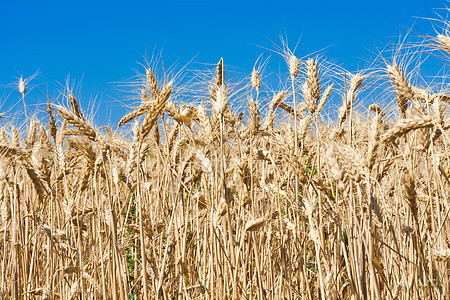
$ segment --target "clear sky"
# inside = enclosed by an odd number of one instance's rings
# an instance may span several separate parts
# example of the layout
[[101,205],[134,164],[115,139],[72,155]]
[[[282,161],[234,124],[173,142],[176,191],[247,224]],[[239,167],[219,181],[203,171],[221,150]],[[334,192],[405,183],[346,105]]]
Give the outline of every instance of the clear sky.
[[[129,81],[140,70],[145,56],[151,57],[154,51],[161,52],[164,64],[178,70],[192,60],[187,69],[201,69],[216,63],[223,56],[225,64],[244,77],[251,73],[255,60],[262,54],[267,57],[273,53],[264,48],[274,49],[272,41],[279,44],[279,35],[287,36],[292,48],[300,40],[295,54],[300,57],[325,48],[321,53],[350,71],[354,71],[367,65],[367,61],[378,47],[382,48],[391,42],[396,42],[414,25],[414,35],[434,34],[431,21],[420,18],[433,18],[446,13],[440,10],[449,4],[445,1],[429,0],[398,1],[394,0],[365,1],[199,1],[29,1],[9,1],[3,0],[0,5],[0,91],[1,111],[12,113],[22,108],[21,104],[14,105],[21,99],[16,84],[21,75],[28,77],[38,71],[38,75],[30,84],[35,87],[26,98],[32,112],[40,110],[47,94],[55,99],[69,76],[71,84],[79,87],[78,94],[82,107],[89,111],[88,105],[94,103],[100,123],[116,122],[124,113],[122,90],[127,88],[118,83]],[[286,70],[279,55],[272,55],[266,71],[276,73]]]

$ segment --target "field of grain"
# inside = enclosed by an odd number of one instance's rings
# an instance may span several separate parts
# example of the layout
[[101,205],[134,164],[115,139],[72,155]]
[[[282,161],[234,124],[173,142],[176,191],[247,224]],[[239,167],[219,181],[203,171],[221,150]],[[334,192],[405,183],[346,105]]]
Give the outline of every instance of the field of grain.
[[[262,65],[256,64],[244,87],[237,89],[227,76],[225,63],[221,59],[201,88],[195,88],[194,102],[183,100],[183,90],[169,76],[158,76],[153,66],[147,65],[141,81],[135,84],[141,98],[114,128],[93,126],[70,89],[66,90],[63,98],[48,102],[47,117],[40,121],[25,112],[27,123],[24,131],[4,122],[0,130],[0,237],[1,299],[385,299],[450,299],[450,122],[447,111],[450,101],[446,86],[427,84],[415,80],[403,57],[387,58],[379,70],[368,70],[353,74],[337,70],[333,79],[323,77],[330,67],[315,56],[300,59],[284,47],[282,53],[286,62],[283,87],[272,91],[265,82]],[[374,77],[387,87],[384,94],[390,104],[374,103],[368,107],[355,105]],[[443,34],[430,39],[427,47],[443,56],[443,66],[450,52],[450,36]],[[322,116],[331,96],[340,100],[340,110],[331,118]],[[19,88],[25,109],[27,104],[27,82],[20,79]]]

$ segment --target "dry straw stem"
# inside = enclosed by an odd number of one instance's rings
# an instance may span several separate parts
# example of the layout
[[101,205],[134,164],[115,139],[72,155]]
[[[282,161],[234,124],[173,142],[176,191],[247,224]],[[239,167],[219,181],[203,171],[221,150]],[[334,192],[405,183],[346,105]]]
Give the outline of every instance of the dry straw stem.
[[172,150],[174,143],[178,135],[180,129],[180,125],[178,124],[172,127],[172,128],[168,133],[166,141],[167,148],[169,152]]
[[391,142],[412,130],[416,130],[416,129],[433,127],[434,125],[430,117],[424,116],[418,116],[420,117],[415,117],[407,119],[403,119],[398,122],[395,126],[383,134],[380,138],[380,143],[387,143]]

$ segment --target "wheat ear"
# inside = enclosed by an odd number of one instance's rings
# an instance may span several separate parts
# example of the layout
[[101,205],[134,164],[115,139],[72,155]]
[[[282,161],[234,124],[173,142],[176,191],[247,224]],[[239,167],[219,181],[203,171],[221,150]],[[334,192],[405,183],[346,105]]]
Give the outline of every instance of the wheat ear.
[[244,231],[247,232],[251,232],[256,231],[264,226],[266,222],[266,217],[261,217],[259,218],[247,221]]
[[250,115],[249,130],[251,134],[252,134],[258,130],[259,130],[260,124],[260,113],[258,104],[254,99],[250,99],[249,103]]
[[151,68],[147,66],[146,71],[146,77],[147,87],[150,92],[154,98],[157,98],[160,94],[157,81]]
[[53,111],[52,111],[50,102],[48,99],[47,103],[47,107],[46,112],[48,113],[49,117],[49,124],[50,133],[53,138],[54,141],[56,141],[57,131],[56,123],[53,115]]
[[89,124],[88,124],[86,120],[79,117],[72,112],[71,112],[64,107],[59,105],[55,105],[55,106],[59,113],[63,118],[67,120],[68,123],[76,128],[83,135],[94,141],[96,140],[97,134],[93,127]]
[[339,126],[343,126],[342,125],[345,121],[350,111],[350,110],[354,103],[357,93],[358,89],[361,87],[363,80],[364,76],[362,74],[358,73],[354,75],[351,77],[350,88],[345,98],[344,97],[343,105],[339,110]]
[[219,87],[223,86],[224,84],[224,66],[223,59],[222,57],[217,65],[216,72],[216,86]]
[[332,84],[325,89],[324,93],[323,93],[317,108],[316,113],[317,114],[319,114],[321,112],[325,105],[333,89],[334,85]]
[[145,138],[156,123],[159,115],[162,110],[165,106],[171,94],[172,90],[172,82],[168,82],[161,92],[160,96],[156,100],[152,105],[150,110],[144,119],[141,128],[140,132],[139,141],[142,142],[144,138]]
[[384,143],[388,143],[405,134],[412,130],[423,128],[433,127],[432,119],[426,116],[422,116],[420,117],[416,117],[408,119],[403,119],[398,122],[395,126],[383,134],[380,139],[380,142]]
[[450,249],[448,248],[445,249],[443,248],[439,249],[433,249],[432,252],[433,255],[437,260],[442,261],[450,261]]
[[74,114],[81,119],[85,119],[85,118],[80,108],[76,99],[73,94],[74,93],[69,93],[68,99],[69,98],[70,105]]
[[314,59],[312,57],[306,61],[306,81],[302,89],[304,92],[304,97],[307,107],[311,114],[314,114],[317,108],[318,103],[320,99],[320,86],[317,65]]
[[407,99],[413,100],[413,92],[405,77],[403,72],[399,66],[395,63],[393,64],[388,64],[386,68],[388,74],[396,90],[397,94],[397,100],[400,111],[401,117],[405,118],[405,114],[407,107]]
[[289,72],[292,80],[296,78],[298,76],[300,69],[300,62],[298,58],[294,55],[293,54],[289,56],[288,61]]
[[255,69],[253,69],[251,76],[251,82],[252,86],[255,90],[259,91],[261,86],[261,79],[259,73],[259,71]]
[[267,115],[265,119],[264,125],[265,129],[267,129],[272,128],[275,117],[275,109],[281,104],[283,100],[286,95],[286,91],[282,91],[278,93],[272,98],[272,100],[269,105],[269,110]]

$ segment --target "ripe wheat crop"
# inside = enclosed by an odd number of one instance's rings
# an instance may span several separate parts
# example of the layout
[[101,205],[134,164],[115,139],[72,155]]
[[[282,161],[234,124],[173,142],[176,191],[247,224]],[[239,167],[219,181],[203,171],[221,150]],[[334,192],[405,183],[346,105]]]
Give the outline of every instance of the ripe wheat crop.
[[[439,89],[413,81],[398,59],[388,60],[377,72],[343,73],[326,81],[323,74],[330,70],[317,56],[299,60],[291,51],[285,51],[286,69],[284,89],[274,91],[267,88],[261,68],[255,67],[245,88],[234,91],[226,75],[227,67],[221,58],[205,90],[198,91],[199,104],[184,101],[177,82],[159,78],[152,66],[147,66],[138,87],[142,99],[120,121],[115,128],[96,128],[83,112],[81,102],[68,90],[65,96],[68,106],[49,101],[46,121],[39,121],[28,114],[26,131],[7,124],[0,128],[0,233],[1,299],[307,299],[448,299],[450,292],[450,122],[447,112],[450,96],[440,85]],[[389,87],[392,106],[375,103],[363,111],[355,106],[362,91],[372,88],[367,82],[375,77]],[[448,36],[445,32],[432,39],[434,50],[449,55]],[[342,101],[335,119],[322,116],[332,97]],[[19,84],[22,101],[26,103],[26,82],[21,78]],[[249,100],[247,107],[238,109],[233,105],[236,98]]]

